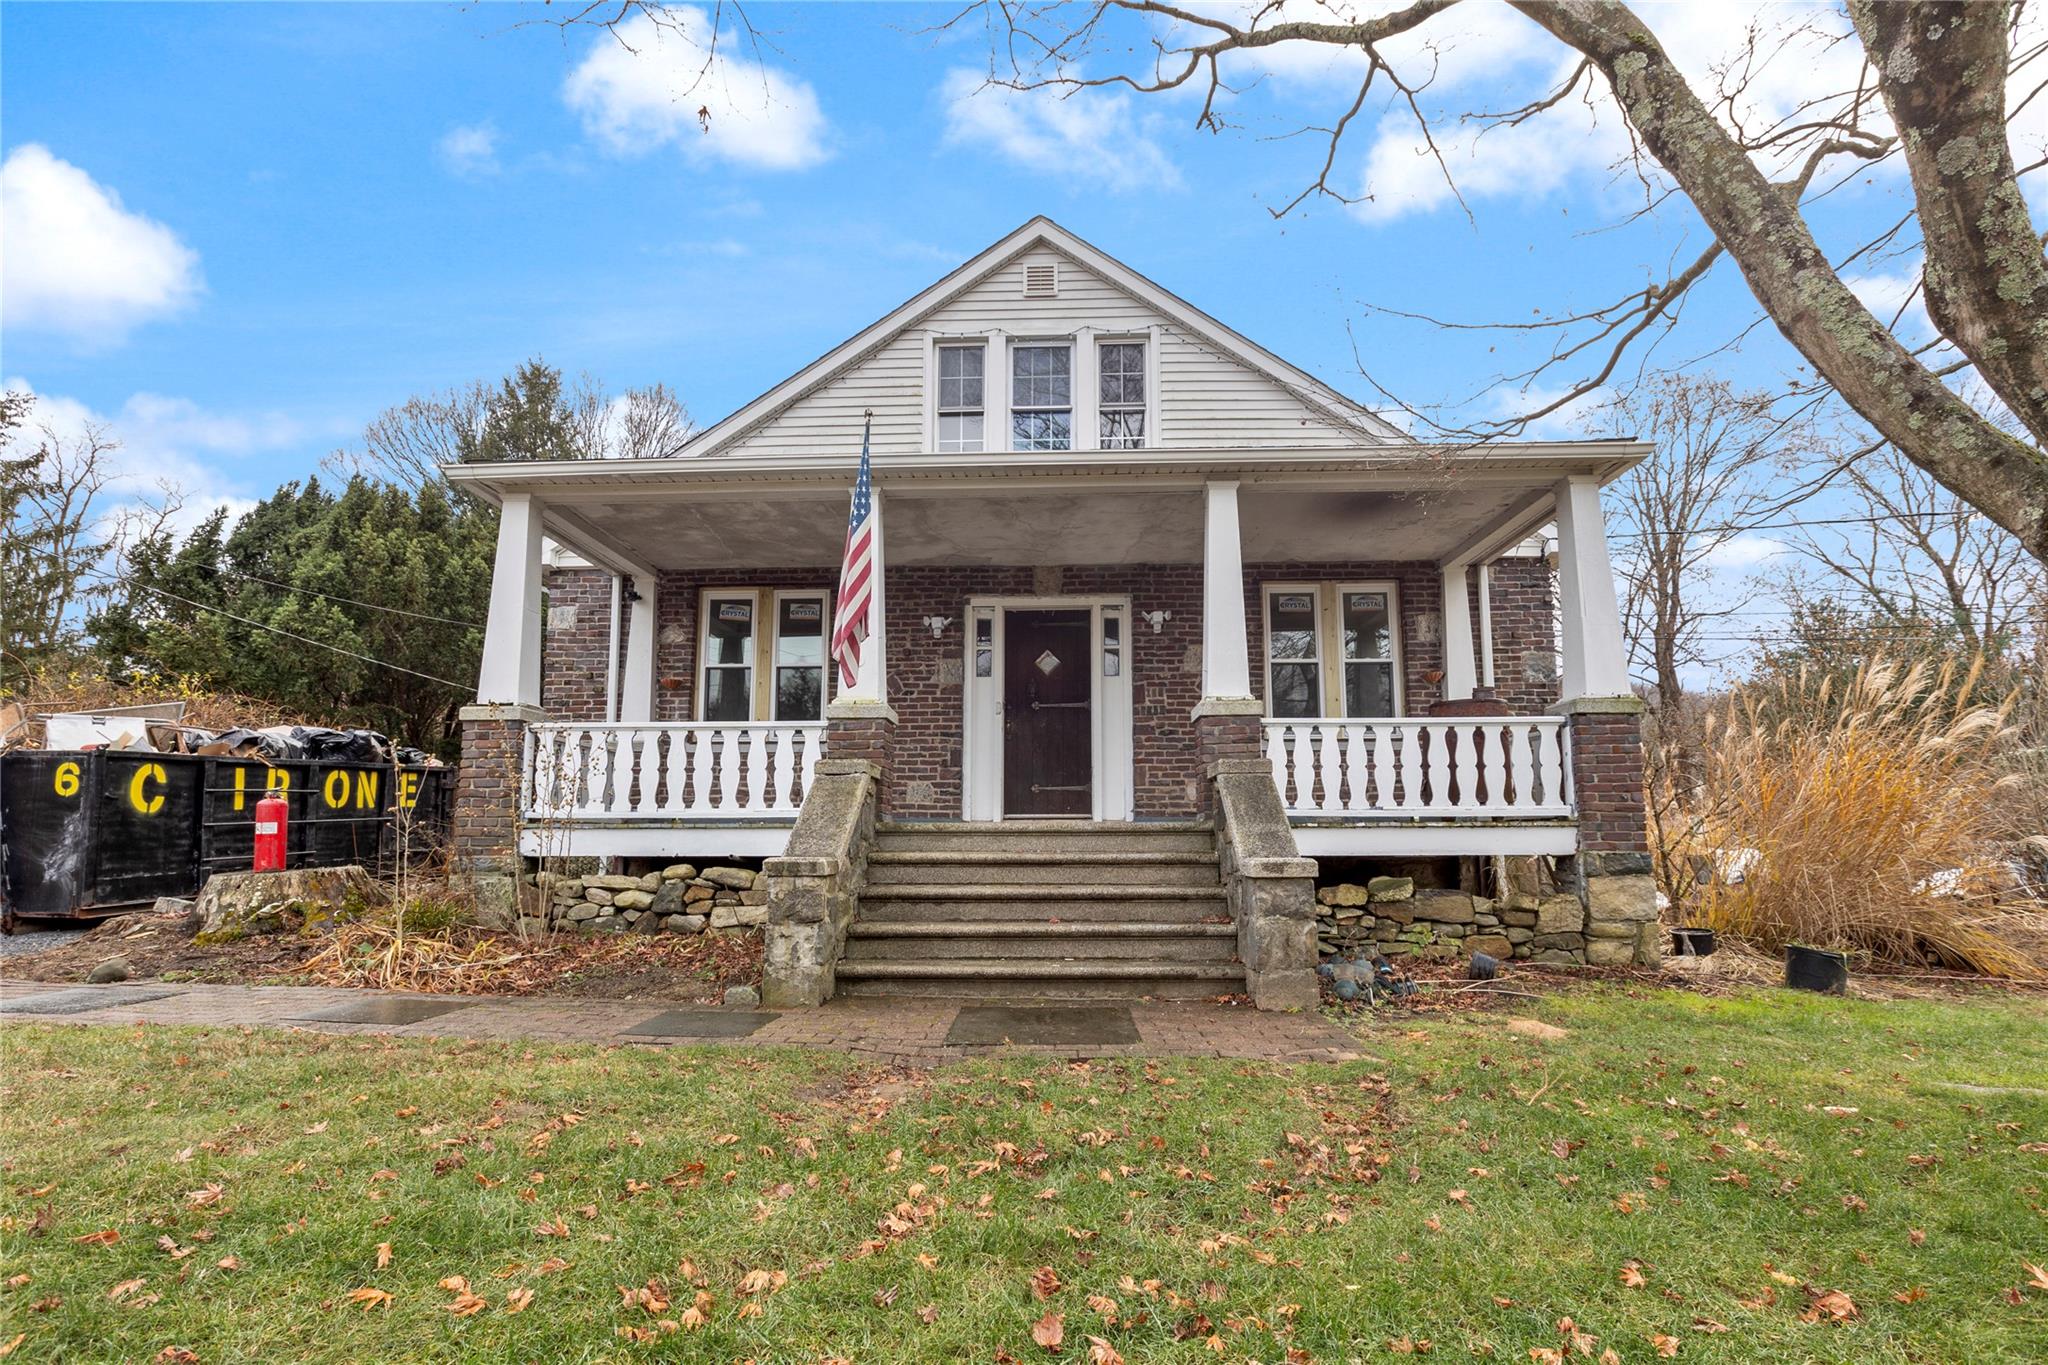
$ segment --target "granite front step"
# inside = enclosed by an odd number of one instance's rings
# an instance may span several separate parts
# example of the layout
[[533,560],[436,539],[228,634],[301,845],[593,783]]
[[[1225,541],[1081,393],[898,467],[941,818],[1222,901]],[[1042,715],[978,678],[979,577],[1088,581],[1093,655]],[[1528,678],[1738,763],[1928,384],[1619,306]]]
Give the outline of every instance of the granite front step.
[[1121,922],[1077,923],[1011,920],[974,923],[857,922],[850,927],[845,960],[938,961],[948,959],[968,959],[1053,961],[1103,959],[1184,963],[1229,963],[1235,959],[1237,930],[1231,924]]
[[879,850],[869,855],[870,877],[896,884],[939,884],[971,886],[999,883],[1018,885],[1061,885],[1065,884],[1215,886],[1219,883],[1218,861],[1213,851],[1112,850],[1020,853],[985,850]]
[[1183,963],[1111,959],[1018,960],[993,958],[959,958],[921,961],[902,959],[844,960],[837,968],[838,995],[859,997],[896,996],[986,1000],[1127,999],[1145,997],[1188,999],[1240,993],[1244,989],[1243,968],[1237,963]]
[[890,823],[877,826],[875,849],[886,852],[936,851],[976,851],[1011,854],[1130,851],[1171,852],[1214,852],[1214,834],[1204,825],[1187,822],[1137,823],[1052,820],[991,823]]

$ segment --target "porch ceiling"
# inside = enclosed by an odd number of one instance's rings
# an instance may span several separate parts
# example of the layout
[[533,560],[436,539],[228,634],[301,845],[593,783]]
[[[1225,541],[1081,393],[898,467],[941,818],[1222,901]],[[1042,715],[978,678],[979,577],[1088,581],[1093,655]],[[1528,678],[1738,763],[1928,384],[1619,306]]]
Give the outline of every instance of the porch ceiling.
[[[884,554],[889,565],[1040,565],[1200,563],[1203,552],[1203,496],[1197,488],[938,490],[893,487],[884,494]],[[775,493],[644,488],[599,499],[585,493],[571,502],[549,502],[544,515],[572,542],[595,540],[634,562],[658,569],[816,567],[837,565],[845,535],[846,493],[841,489]],[[1244,559],[1248,562],[1444,559],[1490,529],[1510,522],[1538,491],[1524,485],[1446,483],[1443,487],[1400,492],[1247,485],[1240,493]]]

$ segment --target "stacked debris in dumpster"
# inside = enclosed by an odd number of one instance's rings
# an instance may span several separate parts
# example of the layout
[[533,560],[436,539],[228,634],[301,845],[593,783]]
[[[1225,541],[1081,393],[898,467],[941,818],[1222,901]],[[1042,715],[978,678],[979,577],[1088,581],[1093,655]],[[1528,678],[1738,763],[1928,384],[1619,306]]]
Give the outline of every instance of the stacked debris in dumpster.
[[194,896],[212,873],[251,866],[256,805],[267,793],[282,796],[288,807],[286,865],[293,868],[349,865],[389,868],[430,856],[450,827],[456,769],[373,731],[289,724],[213,731],[183,724],[182,703],[29,716],[13,705],[0,713],[0,928],[21,917],[80,918],[168,895]]

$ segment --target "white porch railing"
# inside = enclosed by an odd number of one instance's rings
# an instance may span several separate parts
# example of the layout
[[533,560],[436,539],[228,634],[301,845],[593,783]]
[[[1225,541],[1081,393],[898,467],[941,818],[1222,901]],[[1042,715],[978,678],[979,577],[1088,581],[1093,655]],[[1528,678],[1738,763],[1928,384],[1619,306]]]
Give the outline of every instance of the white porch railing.
[[1562,717],[1455,717],[1341,720],[1267,720],[1264,744],[1285,809],[1293,816],[1365,821],[1405,817],[1553,818],[1573,814],[1567,734]]
[[794,820],[826,742],[824,724],[661,723],[657,724],[541,723],[528,728],[521,807],[527,821],[627,820],[641,818],[677,821]]

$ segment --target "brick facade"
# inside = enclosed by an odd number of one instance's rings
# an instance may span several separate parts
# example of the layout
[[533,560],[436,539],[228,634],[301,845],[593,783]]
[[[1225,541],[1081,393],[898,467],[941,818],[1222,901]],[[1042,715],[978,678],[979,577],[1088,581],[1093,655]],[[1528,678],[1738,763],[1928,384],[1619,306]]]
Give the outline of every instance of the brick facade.
[[465,708],[461,723],[462,752],[452,818],[451,847],[458,866],[474,871],[505,871],[511,869],[516,842],[516,814],[527,723],[535,714],[516,707],[503,708],[476,706]]
[[[612,674],[606,652],[611,626],[612,576],[593,569],[549,568],[543,573],[547,613],[543,655],[542,705],[550,714],[563,719],[601,719],[606,715],[605,684]],[[630,614],[621,605],[619,665],[622,669]]]
[[1581,847],[1585,853],[1647,853],[1649,847],[1643,791],[1643,756],[1638,713],[1580,712],[1570,717],[1573,784],[1578,804]]
[[[957,818],[961,810],[966,603],[972,597],[1126,596],[1132,604],[1127,650],[1131,681],[1133,807],[1140,818],[1187,817],[1205,808],[1204,758],[1191,713],[1200,698],[1202,619],[1201,566],[1189,564],[1064,567],[912,566],[889,569],[886,582],[889,649],[888,701],[897,713],[882,799],[883,810],[898,817]],[[1424,675],[1442,669],[1440,578],[1432,562],[1358,561],[1338,564],[1264,563],[1245,568],[1245,606],[1254,690],[1263,692],[1265,671],[1262,583],[1394,580],[1401,626],[1404,704],[1408,714],[1424,714],[1441,693]],[[610,615],[610,576],[587,570],[551,570],[542,697],[555,720],[601,719]],[[1493,574],[1493,619],[1500,696],[1519,711],[1541,713],[1557,700],[1550,575],[1540,560],[1500,560]],[[831,589],[836,582],[835,568],[662,573],[659,587],[655,719],[693,719],[700,596],[704,588]],[[1246,749],[1242,717],[1211,719],[1233,753]],[[953,623],[936,639],[923,623],[934,615]],[[1157,634],[1139,615],[1169,611]]]

